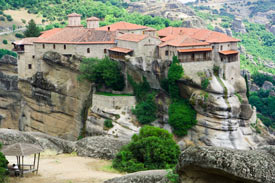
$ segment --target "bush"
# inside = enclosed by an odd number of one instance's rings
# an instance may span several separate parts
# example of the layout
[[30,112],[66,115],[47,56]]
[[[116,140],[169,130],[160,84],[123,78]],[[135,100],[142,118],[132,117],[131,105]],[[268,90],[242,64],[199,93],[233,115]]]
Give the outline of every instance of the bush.
[[96,83],[100,88],[103,84],[104,85],[108,88],[112,88],[111,89],[120,91],[124,89],[125,84],[123,74],[121,73],[121,69],[116,61],[112,61],[110,58],[106,57],[104,59],[92,58],[90,58],[84,59],[80,66],[80,70],[81,74],[79,76],[80,80],[85,79],[91,82],[92,82]]
[[197,123],[196,118],[196,112],[189,103],[185,99],[181,99],[172,103],[169,107],[168,114],[169,114],[169,118],[168,123],[172,126],[173,130],[173,133],[178,136],[182,136],[187,135],[188,130]]
[[201,85],[202,89],[205,89],[203,90],[207,89],[208,86],[210,82],[208,78],[203,78],[201,82]]
[[109,129],[113,127],[112,120],[108,119],[107,118],[104,122],[104,127],[107,129]]
[[141,102],[137,104],[135,109],[133,109],[133,113],[137,116],[138,121],[142,124],[147,124],[152,122],[157,119],[156,118],[157,107],[155,103],[155,98],[154,94],[148,94],[146,100]]
[[5,49],[0,49],[0,58],[1,60],[2,56],[6,55],[10,55],[14,57],[17,57],[17,54],[15,52]]
[[3,40],[2,43],[6,45],[8,44],[8,41],[7,40]]
[[179,63],[179,61],[177,57],[175,55],[173,58],[173,61],[168,71],[168,75],[169,89],[169,93],[172,100],[181,98],[180,97],[180,91],[177,82],[182,76],[184,72],[182,67]]
[[15,37],[20,38],[24,38],[24,35],[19,33],[17,33],[16,32]]
[[[4,183],[5,181],[6,176],[7,172],[7,168],[8,162],[3,154],[0,152],[0,183]],[[0,151],[2,146],[0,142],[0,144]]]
[[130,84],[133,88],[134,92],[134,94],[138,103],[146,100],[148,94],[151,90],[149,83],[147,81],[146,77],[143,76],[143,81],[139,83],[136,83],[130,75],[127,75],[128,80]]
[[156,127],[149,126],[145,126],[140,129],[139,135],[136,134],[132,136],[132,139],[130,143],[122,148],[120,152],[118,153],[113,161],[113,167],[119,171],[132,172],[147,170],[158,169],[171,168],[175,166],[177,162],[180,152],[179,147],[173,139],[172,135],[167,131],[163,129]]

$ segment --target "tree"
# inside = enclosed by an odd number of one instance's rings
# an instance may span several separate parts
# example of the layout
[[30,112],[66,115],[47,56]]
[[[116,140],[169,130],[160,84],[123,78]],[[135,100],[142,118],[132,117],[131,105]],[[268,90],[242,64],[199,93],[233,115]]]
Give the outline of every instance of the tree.
[[40,36],[40,31],[39,27],[37,27],[34,20],[32,19],[31,19],[28,24],[27,29],[24,33],[25,37],[36,37]]
[[169,93],[172,100],[175,100],[180,98],[180,93],[179,88],[177,82],[182,76],[184,72],[182,67],[179,63],[179,61],[177,57],[175,55],[173,58],[173,61],[168,71],[168,75],[169,89]]
[[175,166],[177,162],[180,152],[179,147],[173,139],[172,135],[166,130],[156,127],[146,125],[140,129],[138,136],[137,134],[133,135],[130,143],[122,148],[113,161],[113,168],[120,170],[118,171],[133,172],[145,170],[160,169],[171,168]]
[[[7,166],[8,162],[3,154],[0,152],[0,183],[4,183],[5,182],[5,178],[7,173]],[[0,151],[2,146],[2,145],[0,142]]]

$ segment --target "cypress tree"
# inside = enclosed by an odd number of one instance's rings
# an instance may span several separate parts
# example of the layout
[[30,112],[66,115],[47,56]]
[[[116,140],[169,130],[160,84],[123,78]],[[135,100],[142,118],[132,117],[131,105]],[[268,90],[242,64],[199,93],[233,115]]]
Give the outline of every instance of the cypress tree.
[[32,19],[31,19],[28,24],[27,29],[24,33],[25,37],[36,37],[40,36],[40,32],[39,27],[37,27],[34,20]]

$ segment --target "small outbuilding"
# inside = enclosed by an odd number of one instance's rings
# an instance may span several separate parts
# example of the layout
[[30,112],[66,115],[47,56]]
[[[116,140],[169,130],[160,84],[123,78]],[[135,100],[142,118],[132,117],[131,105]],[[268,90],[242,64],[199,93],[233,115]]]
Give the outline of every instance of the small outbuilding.
[[[6,156],[16,156],[17,160],[17,163],[20,173],[21,176],[24,176],[25,173],[29,173],[32,172],[37,174],[38,173],[40,157],[40,153],[44,150],[39,145],[23,143],[14,143],[16,144],[9,145],[4,147],[1,152]],[[31,156],[29,155],[34,155],[33,164],[24,164],[24,157],[27,156]]]

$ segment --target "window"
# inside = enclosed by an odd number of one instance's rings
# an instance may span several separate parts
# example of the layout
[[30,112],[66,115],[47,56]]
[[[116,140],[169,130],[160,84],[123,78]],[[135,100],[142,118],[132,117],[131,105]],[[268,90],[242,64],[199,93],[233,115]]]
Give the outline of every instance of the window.
[[212,49],[215,49],[215,46],[212,46]]
[[169,51],[167,49],[165,52],[166,57],[167,56],[169,55]]
[[87,53],[90,53],[90,48],[87,48]]
[[64,50],[66,50],[66,45],[64,45]]
[[53,45],[53,49],[57,48],[56,47],[54,43]]
[[106,54],[107,53],[107,49],[104,49],[104,53]]
[[195,55],[196,54],[192,53],[191,58],[192,61],[195,61]]
[[45,49],[45,44],[42,45],[43,49]]
[[34,60],[35,56],[35,55],[33,55],[32,57]]
[[221,44],[220,51],[224,50],[223,49],[223,46]]
[[207,53],[205,51],[203,54],[203,59],[206,60],[207,58]]
[[28,64],[28,69],[32,69],[32,64]]
[[222,56],[221,59],[222,63],[224,59],[223,58]]

